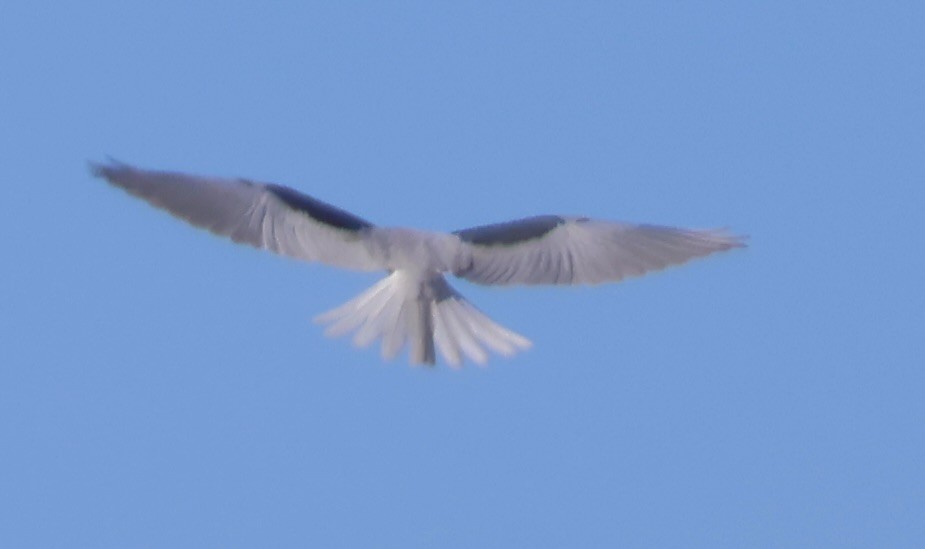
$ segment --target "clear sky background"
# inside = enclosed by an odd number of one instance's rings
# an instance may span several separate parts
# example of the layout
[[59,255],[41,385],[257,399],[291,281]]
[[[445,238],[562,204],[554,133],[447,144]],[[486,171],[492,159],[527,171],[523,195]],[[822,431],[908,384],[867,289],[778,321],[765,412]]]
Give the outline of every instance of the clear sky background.
[[[921,547],[925,542],[925,244],[925,8],[921,2],[400,2],[74,2],[6,1],[0,11],[0,162],[4,190],[0,279],[0,547],[739,547],[756,546]],[[284,183],[382,224],[448,230],[545,212],[699,227],[727,226],[750,237],[750,248],[625,283],[591,288],[494,289],[456,281],[455,286],[494,319],[532,338],[535,348],[513,359],[496,358],[484,369],[415,368],[325,337],[310,318],[360,293],[379,278],[275,257],[194,230],[89,176],[85,163],[108,155],[137,165]]]

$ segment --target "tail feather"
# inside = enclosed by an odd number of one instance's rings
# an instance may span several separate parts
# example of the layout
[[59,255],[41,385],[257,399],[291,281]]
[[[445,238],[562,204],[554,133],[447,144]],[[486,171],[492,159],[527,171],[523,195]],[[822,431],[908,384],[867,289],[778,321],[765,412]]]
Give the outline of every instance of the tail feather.
[[451,334],[458,343],[461,350],[467,357],[477,364],[482,365],[486,363],[488,356],[476,339],[463,315],[464,311],[456,299],[450,298],[437,305],[446,316],[447,322],[446,324],[448,333]]
[[463,307],[469,310],[470,314],[469,318],[470,326],[476,336],[483,341],[488,346],[500,354],[507,356],[515,352],[513,345],[508,340],[500,327],[485,316],[472,313],[478,313],[470,304],[463,302]]
[[494,322],[456,292],[450,288],[453,293],[450,297],[438,303],[437,307],[442,316],[446,315],[447,321],[445,325],[447,330],[453,336],[453,341],[458,342],[466,356],[478,364],[484,364],[487,360],[488,356],[482,346],[483,344],[502,356],[511,356],[521,350],[528,349],[531,345],[529,340],[501,326]]
[[410,349],[410,362],[415,363],[434,364],[436,359],[435,352],[434,322],[432,310],[432,302],[428,299],[420,299],[408,308],[408,318]]
[[384,330],[383,340],[381,347],[381,354],[383,359],[390,360],[394,358],[403,347],[408,336],[407,331],[406,316],[407,304],[402,301],[398,301],[393,308],[388,311],[392,314],[387,318],[383,318],[383,322],[386,326],[391,325],[391,330]]
[[387,278],[382,280],[357,297],[341,306],[315,317],[315,322],[325,324],[330,323],[324,334],[330,337],[339,337],[351,332],[356,329],[367,321],[367,317],[362,313],[371,309],[378,310],[388,297],[390,295],[388,291],[391,282]]
[[329,324],[324,333],[334,338],[354,332],[353,343],[357,346],[364,347],[381,338],[381,354],[384,359],[393,359],[405,346],[409,346],[409,361],[414,364],[435,364],[437,348],[450,366],[461,366],[463,356],[480,365],[488,360],[487,348],[506,357],[530,347],[529,340],[495,323],[466,300],[439,275],[425,280],[403,271],[394,271],[390,275],[347,303],[315,318],[318,323]]
[[394,328],[395,308],[399,301],[394,287],[387,286],[380,297],[366,306],[357,309],[357,314],[363,318],[363,324],[355,335],[353,341],[356,346],[366,347],[376,340],[382,337]]
[[462,362],[459,343],[453,333],[448,327],[447,322],[448,322],[446,310],[438,307],[433,307],[434,325],[434,339],[442,355],[449,364],[455,368],[460,366]]

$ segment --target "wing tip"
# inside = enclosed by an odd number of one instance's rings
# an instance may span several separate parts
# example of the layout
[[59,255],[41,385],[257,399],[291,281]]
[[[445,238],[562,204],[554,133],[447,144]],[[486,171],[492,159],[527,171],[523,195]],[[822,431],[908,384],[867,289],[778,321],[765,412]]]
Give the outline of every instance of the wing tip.
[[129,165],[107,155],[106,160],[102,162],[92,161],[93,160],[87,161],[87,166],[90,173],[95,177],[111,180],[115,176],[117,172],[132,169]]
[[749,235],[739,234],[734,232],[728,227],[718,227],[720,228],[690,230],[689,233],[693,233],[692,236],[717,246],[717,251],[722,251],[737,248],[744,248],[748,247]]
[[744,248],[748,247],[748,241],[751,235],[733,233],[728,227],[724,227],[716,231],[715,231],[717,235],[724,243],[728,245],[728,248]]

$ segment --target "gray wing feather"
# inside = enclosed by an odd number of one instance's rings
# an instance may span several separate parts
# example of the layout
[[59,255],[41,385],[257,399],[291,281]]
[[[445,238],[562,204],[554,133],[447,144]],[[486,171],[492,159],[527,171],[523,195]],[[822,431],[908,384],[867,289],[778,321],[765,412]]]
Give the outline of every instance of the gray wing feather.
[[474,228],[456,232],[463,244],[454,274],[480,284],[495,285],[530,284],[594,284],[619,281],[629,276],[637,276],[716,252],[744,246],[743,239],[724,230],[693,230],[661,226],[599,221],[578,217],[543,216],[505,223]]
[[486,246],[507,245],[538,239],[547,234],[560,225],[566,222],[566,218],[553,215],[543,215],[512,221],[476,227],[453,232],[463,241],[473,244]]
[[122,163],[112,162],[108,164],[91,164],[91,172],[116,186],[196,226],[245,244],[302,260],[322,262],[345,268],[359,270],[378,270],[383,267],[370,256],[365,243],[367,234],[374,227],[371,223],[328,204],[283,186],[263,184],[237,179],[208,178],[173,172],[142,170]]

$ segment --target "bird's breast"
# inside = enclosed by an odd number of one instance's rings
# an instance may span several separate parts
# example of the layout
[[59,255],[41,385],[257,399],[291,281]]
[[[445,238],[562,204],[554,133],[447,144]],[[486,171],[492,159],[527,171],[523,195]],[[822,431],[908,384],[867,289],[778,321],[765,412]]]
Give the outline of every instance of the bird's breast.
[[378,259],[390,270],[402,270],[425,273],[444,272],[451,270],[454,261],[459,251],[460,241],[455,235],[405,228],[376,228],[371,236],[370,243],[372,247],[371,252]]

